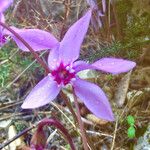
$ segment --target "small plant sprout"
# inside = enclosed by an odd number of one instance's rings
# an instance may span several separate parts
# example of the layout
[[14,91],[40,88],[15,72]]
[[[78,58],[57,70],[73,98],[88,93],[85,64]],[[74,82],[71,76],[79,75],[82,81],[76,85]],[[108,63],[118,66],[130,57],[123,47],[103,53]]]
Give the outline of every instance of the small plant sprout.
[[132,139],[133,138],[135,137],[135,133],[136,131],[134,125],[135,127],[135,120],[133,116],[129,115],[127,118],[127,122],[129,125],[129,129],[128,127],[127,133],[128,137]]
[[135,122],[135,120],[133,116],[129,115],[127,118],[127,122],[130,126],[134,126]]
[[[0,0],[0,22],[4,22],[3,23],[5,22],[5,18],[3,12],[4,14],[4,12],[13,2],[13,0]],[[3,27],[1,25],[0,28],[0,47],[2,47],[7,41],[6,37],[5,36],[5,31]]]
[[133,138],[135,137],[135,131],[136,133],[134,126],[130,126],[128,129],[127,133],[128,137],[132,139]]

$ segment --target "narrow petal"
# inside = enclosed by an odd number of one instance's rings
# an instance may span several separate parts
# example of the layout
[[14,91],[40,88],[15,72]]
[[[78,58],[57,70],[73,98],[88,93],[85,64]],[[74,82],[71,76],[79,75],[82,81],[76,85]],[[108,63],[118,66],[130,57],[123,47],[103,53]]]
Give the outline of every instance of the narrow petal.
[[79,57],[80,47],[83,41],[85,35],[88,29],[89,24],[90,22],[91,14],[91,10],[89,10],[86,14],[75,23],[71,26],[65,35],[63,39],[60,44],[60,48],[59,51],[60,55],[60,59],[65,63],[63,64],[67,64],[72,62],[78,58]]
[[84,61],[77,61],[73,63],[73,69],[74,69],[76,73],[83,70],[90,69],[95,69],[95,68],[86,62]]
[[124,73],[122,72],[127,72],[132,69],[136,66],[136,63],[132,61],[122,59],[110,58],[103,58],[99,60],[92,64],[93,67],[95,67],[95,69],[110,73],[115,74]]
[[60,64],[59,55],[59,43],[55,48],[50,51],[48,58],[48,64],[50,69],[52,70],[56,69],[57,65]]
[[110,105],[106,96],[104,92],[96,85],[80,79],[77,79],[73,84],[75,92],[75,93],[79,99],[81,99],[90,111],[98,117],[106,120],[113,121],[114,119],[114,118]]
[[106,0],[102,0],[102,5],[103,11],[105,14],[106,10]]
[[[50,49],[56,46],[58,43],[57,39],[51,34],[48,32],[38,29],[19,29],[14,27],[10,27],[21,36],[35,51],[45,50],[46,49]],[[24,51],[29,51],[28,48],[27,49],[21,41],[20,43],[20,40],[10,33],[7,33],[11,35],[11,36],[14,40],[20,49]]]
[[[6,30],[1,26],[0,27],[0,47],[4,46],[5,43],[6,45],[7,40],[4,35],[5,35],[4,31]],[[0,13],[0,22],[3,22],[4,24],[5,20],[3,13]]]
[[[0,13],[0,22],[5,23],[5,18],[3,13]],[[2,35],[3,28],[4,27],[0,26],[0,34]]]
[[5,18],[3,13],[0,13],[0,22],[6,23],[5,22]]
[[0,12],[4,12],[13,2],[13,0],[0,0]]
[[51,75],[48,75],[35,86],[25,100],[22,106],[23,109],[30,109],[37,108],[44,105],[49,103],[51,101],[55,99],[58,94],[60,90],[60,86],[59,88],[57,84],[50,76]]
[[0,48],[4,46],[8,41],[7,40],[5,37],[6,36],[2,36],[4,35],[0,33]]
[[98,11],[98,16],[101,17],[105,16],[104,13],[101,12],[101,10]]
[[88,4],[89,4],[92,9],[97,8],[98,8],[97,1],[95,0],[86,0]]

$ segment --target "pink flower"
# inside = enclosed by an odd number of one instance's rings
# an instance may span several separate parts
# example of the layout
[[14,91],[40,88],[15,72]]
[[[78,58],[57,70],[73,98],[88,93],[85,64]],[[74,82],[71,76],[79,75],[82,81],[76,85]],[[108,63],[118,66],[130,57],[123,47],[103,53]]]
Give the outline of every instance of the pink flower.
[[106,0],[103,0],[101,1],[102,5],[102,12],[99,8],[98,5],[97,0],[86,0],[89,5],[92,10],[93,8],[93,14],[91,18],[91,23],[94,28],[96,32],[100,29],[98,28],[101,28],[103,24],[102,17],[104,17],[106,12]]
[[[0,22],[3,22],[4,24],[5,20],[3,12],[13,3],[13,0],[0,0]],[[3,28],[3,27],[0,26],[0,47],[4,45],[7,41],[7,40],[5,36],[5,32]]]
[[0,0],[0,13],[3,13],[13,2],[13,0]]
[[[97,61],[92,64],[89,64],[84,61],[77,61],[80,51],[80,47],[82,43],[86,33],[87,32],[91,17],[91,9],[86,14],[71,26],[60,43],[56,42],[56,46],[52,49],[49,55],[48,62],[49,68],[51,69],[51,73],[50,73],[36,85],[27,97],[23,103],[22,108],[26,109],[30,109],[37,108],[46,104],[47,104],[56,98],[61,89],[67,84],[71,84],[77,97],[82,100],[89,110],[98,117],[111,121],[113,121],[114,117],[109,103],[107,97],[103,91],[100,87],[92,83],[86,81],[79,78],[77,74],[80,71],[87,69],[94,69],[103,71],[114,74],[117,74],[131,70],[136,65],[134,62],[126,60],[113,58],[104,58]],[[48,47],[51,43],[51,39],[49,44],[48,38],[44,44]],[[36,32],[35,35],[33,33],[32,37],[36,36]],[[36,37],[38,38],[45,39],[42,37]],[[25,33],[21,34],[25,37]],[[38,41],[38,45],[41,42],[41,41]],[[34,42],[33,46],[36,44]],[[20,44],[17,45],[21,47]]]

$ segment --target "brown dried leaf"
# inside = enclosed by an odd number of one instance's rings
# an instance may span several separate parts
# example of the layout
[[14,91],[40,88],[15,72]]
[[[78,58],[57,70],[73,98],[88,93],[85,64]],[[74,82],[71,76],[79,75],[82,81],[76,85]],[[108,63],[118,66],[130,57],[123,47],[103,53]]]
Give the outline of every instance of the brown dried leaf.
[[[1,150],[10,150],[8,149],[12,150],[15,150],[19,148],[17,147],[19,147],[24,143],[22,137],[19,137],[19,138],[9,144],[9,146],[7,146]],[[11,125],[8,130],[8,138],[9,140],[16,136],[17,134],[17,133],[16,129],[14,125]]]
[[132,71],[131,71],[127,73],[121,80],[118,85],[117,90],[115,94],[115,101],[118,107],[122,107],[125,102],[126,97],[129,85],[130,78]]
[[90,121],[91,121],[96,124],[100,125],[104,125],[108,123],[108,121],[101,119],[92,114],[89,114],[85,117]]

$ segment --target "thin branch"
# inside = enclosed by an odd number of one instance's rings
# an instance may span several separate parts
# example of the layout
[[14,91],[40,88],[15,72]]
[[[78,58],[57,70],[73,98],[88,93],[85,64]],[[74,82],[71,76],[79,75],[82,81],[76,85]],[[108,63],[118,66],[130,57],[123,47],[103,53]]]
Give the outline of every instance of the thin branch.
[[112,150],[114,149],[115,142],[116,136],[118,125],[118,118],[117,116],[115,127],[113,138],[111,149]]

